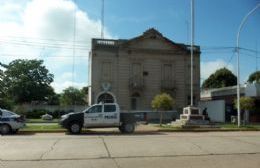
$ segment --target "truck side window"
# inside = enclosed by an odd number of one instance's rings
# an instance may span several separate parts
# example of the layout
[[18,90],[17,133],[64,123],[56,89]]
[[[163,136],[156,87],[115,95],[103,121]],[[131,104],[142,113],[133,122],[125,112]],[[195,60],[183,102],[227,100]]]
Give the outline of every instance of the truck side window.
[[104,112],[116,112],[116,106],[114,105],[104,105]]
[[88,113],[101,113],[102,111],[102,105],[97,105],[92,107],[88,110],[87,114]]

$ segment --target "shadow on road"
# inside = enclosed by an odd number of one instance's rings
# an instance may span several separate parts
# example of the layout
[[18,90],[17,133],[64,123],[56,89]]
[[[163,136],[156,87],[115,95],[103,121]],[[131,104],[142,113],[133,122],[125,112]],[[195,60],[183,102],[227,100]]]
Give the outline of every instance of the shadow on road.
[[[76,136],[91,136],[91,135],[95,136],[99,135],[101,136],[105,135],[110,136],[110,135],[117,136],[131,136],[148,135],[166,135],[166,133],[155,131],[137,131],[133,133],[129,134],[125,133],[122,133],[118,131],[104,131],[88,130],[83,130],[81,134],[72,134]],[[70,133],[66,132],[66,134],[71,135]]]
[[149,135],[166,135],[166,133],[155,131],[137,131],[134,133],[129,134],[125,133],[122,133],[118,131],[105,131],[87,130],[83,130],[82,133],[78,134],[71,134],[68,132],[20,132],[16,134],[14,134],[0,135],[0,137],[3,136],[9,136],[7,137],[16,136],[32,136],[36,134],[52,134],[56,133],[57,134],[61,134],[77,136],[132,136]]
[[0,134],[2,136],[31,136],[36,134],[36,132],[20,132],[16,133],[13,133],[5,135]]

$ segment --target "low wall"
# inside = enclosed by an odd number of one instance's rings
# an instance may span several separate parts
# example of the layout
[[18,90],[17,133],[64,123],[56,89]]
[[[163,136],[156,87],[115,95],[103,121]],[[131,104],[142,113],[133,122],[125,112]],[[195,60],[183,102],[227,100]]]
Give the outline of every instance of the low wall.
[[[142,112],[134,111],[136,112],[131,112],[129,113],[134,113],[137,120],[138,121],[143,121],[149,123],[159,123],[160,119],[160,116],[161,112],[157,112],[151,111]],[[178,113],[175,111],[165,111],[167,112],[162,112],[163,116],[162,119],[163,123],[168,123],[172,121],[174,121],[179,118],[179,113]]]
[[68,106],[51,105],[22,105],[15,107],[16,110],[14,111],[20,111],[18,110],[28,112],[30,111],[42,109],[40,110],[46,110],[51,112],[58,111],[73,111],[77,112],[82,111],[88,107],[89,106],[78,105],[72,106],[74,105]]
[[[79,105],[73,106],[68,106],[50,105],[21,105],[23,106],[18,106],[15,111],[20,111],[29,112],[35,110],[46,110],[50,112],[60,111],[69,112],[78,112],[82,111],[88,107],[89,106],[83,106]],[[129,113],[134,113],[137,120],[138,121],[142,121],[150,123],[158,123],[160,120],[160,113],[162,112],[150,111],[127,111],[128,114]],[[163,122],[166,123],[173,121],[179,118],[179,113],[176,111],[164,111],[163,114]],[[122,111],[125,112],[127,112],[126,111]]]

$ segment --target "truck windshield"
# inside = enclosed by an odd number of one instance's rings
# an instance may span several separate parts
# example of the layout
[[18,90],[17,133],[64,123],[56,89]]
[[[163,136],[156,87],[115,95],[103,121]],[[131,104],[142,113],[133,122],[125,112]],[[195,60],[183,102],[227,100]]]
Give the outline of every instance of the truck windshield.
[[89,108],[84,112],[88,113],[101,113],[102,111],[102,105],[97,105],[93,106]]
[[2,115],[4,116],[8,116],[17,115],[15,113],[7,110],[2,110]]

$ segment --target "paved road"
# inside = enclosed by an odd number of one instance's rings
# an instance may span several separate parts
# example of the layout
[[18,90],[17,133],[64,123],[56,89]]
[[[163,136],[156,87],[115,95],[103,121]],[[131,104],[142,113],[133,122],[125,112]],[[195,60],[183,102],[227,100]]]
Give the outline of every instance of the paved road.
[[117,133],[94,132],[92,133],[74,136],[61,133],[26,135],[20,135],[4,136],[0,137],[0,167],[6,168],[19,168],[38,167],[45,168],[60,167],[64,168],[79,167],[86,168],[90,167],[123,168],[138,167],[142,168],[149,167],[149,168],[158,167],[167,168],[165,167],[192,168],[212,167],[247,168],[260,168],[260,132],[224,132],[194,133],[139,133],[131,135],[124,135]]

